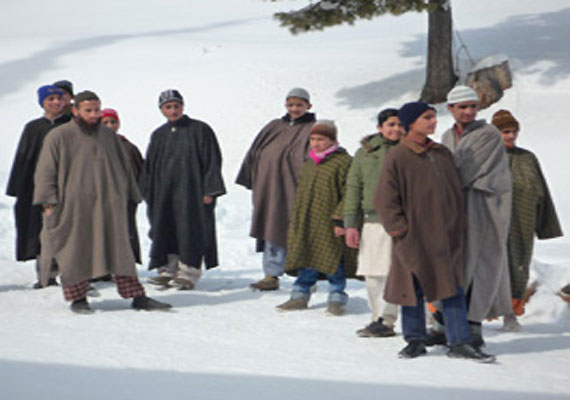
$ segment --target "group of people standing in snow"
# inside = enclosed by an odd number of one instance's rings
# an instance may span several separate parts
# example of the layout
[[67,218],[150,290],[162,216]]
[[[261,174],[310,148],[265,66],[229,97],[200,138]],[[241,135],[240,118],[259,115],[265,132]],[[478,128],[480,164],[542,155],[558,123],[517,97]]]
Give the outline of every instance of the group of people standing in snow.
[[[438,119],[434,108],[424,102],[413,102],[379,112],[376,133],[364,137],[353,159],[339,143],[339,133],[333,120],[316,120],[308,90],[293,87],[285,97],[286,116],[270,121],[256,136],[239,170],[236,183],[252,191],[253,209],[250,232],[262,254],[264,277],[250,286],[261,291],[277,290],[283,273],[296,276],[289,301],[277,306],[278,311],[306,310],[316,281],[326,278],[330,284],[326,313],[336,316],[345,314],[347,278],[362,277],[365,281],[373,320],[356,334],[363,337],[394,337],[394,327],[401,307],[403,337],[408,342],[398,355],[411,359],[426,353],[426,346],[441,344],[449,346],[448,356],[491,362],[494,357],[483,352],[482,321],[504,315],[504,329],[518,330],[517,318],[524,310],[534,236],[545,239],[563,235],[537,157],[515,145],[520,125],[511,113],[503,109],[493,115],[492,125],[475,118],[480,107],[477,95],[470,87],[458,86],[449,92],[446,105],[456,122],[443,136],[442,145],[431,140]],[[74,312],[92,313],[86,297],[90,280],[111,275],[122,298],[133,298],[132,308],[144,310],[163,310],[172,306],[147,297],[136,273],[135,262],[141,262],[135,218],[137,204],[144,198],[147,204],[151,243],[149,269],[157,268],[157,274],[147,280],[150,284],[192,290],[201,276],[202,263],[207,268],[218,266],[215,221],[216,198],[226,193],[221,171],[221,153],[215,134],[209,126],[184,114],[184,99],[176,89],[160,93],[158,105],[167,122],[153,131],[144,161],[138,149],[117,131],[121,125],[117,111],[102,108],[97,94],[87,90],[74,95],[70,81],[61,81],[38,88],[38,99],[45,115],[27,124],[20,140],[6,194],[16,197],[17,260],[36,259],[38,274],[37,288],[55,284],[59,273],[64,294]],[[435,324],[427,331],[424,299],[428,301]]]
[[[165,310],[172,306],[148,297],[138,278],[135,263],[141,260],[135,215],[138,202],[145,198],[152,230],[148,233],[152,241],[149,268],[160,268],[160,278],[168,277],[168,283],[181,289],[191,289],[200,277],[202,261],[210,268],[218,264],[214,212],[217,197],[225,193],[221,170],[221,153],[214,133],[208,125],[185,115],[183,98],[177,90],[166,90],[160,94],[158,105],[167,122],[154,131],[144,161],[138,148],[117,132],[120,126],[119,114],[111,108],[101,109],[101,101],[95,92],[85,90],[73,96],[73,86],[68,80],[38,88],[38,102],[44,110],[43,116],[26,124],[19,143],[9,180],[7,194],[16,197],[17,260],[35,259],[38,273],[37,289],[57,284],[55,277],[59,274],[65,299],[71,302],[71,310],[77,313],[93,313],[87,299],[91,280],[111,276],[122,298],[133,298],[131,306],[138,310]],[[66,94],[74,101],[69,109]]]
[[[394,326],[401,306],[403,336],[408,343],[398,354],[404,358],[414,358],[426,353],[426,346],[441,344],[449,346],[448,356],[492,362],[494,357],[483,352],[482,321],[504,316],[504,330],[520,329],[515,315],[522,315],[534,236],[544,239],[558,237],[562,234],[547,185],[535,155],[514,145],[520,125],[510,112],[501,110],[494,114],[492,124],[476,119],[480,100],[474,90],[466,86],[457,86],[448,93],[447,106],[456,123],[444,133],[442,145],[427,138],[434,133],[437,121],[436,110],[424,102],[410,102],[397,109],[384,109],[378,115],[377,132],[364,138],[353,160],[339,144],[337,128],[331,120],[317,120],[312,112],[309,92],[295,87],[286,96],[287,115],[267,124],[256,137],[244,160],[236,182],[252,191],[253,207],[251,234],[257,241],[257,249],[263,252],[262,262],[265,276],[250,286],[260,290],[278,290],[280,276],[286,273],[296,276],[290,299],[276,308],[281,311],[307,310],[313,286],[320,277],[329,281],[328,314],[343,315],[348,297],[345,291],[347,277],[364,277],[372,315],[372,322],[356,332],[362,337],[387,337],[395,335]],[[426,331],[424,299],[429,301],[435,324],[430,331]]]

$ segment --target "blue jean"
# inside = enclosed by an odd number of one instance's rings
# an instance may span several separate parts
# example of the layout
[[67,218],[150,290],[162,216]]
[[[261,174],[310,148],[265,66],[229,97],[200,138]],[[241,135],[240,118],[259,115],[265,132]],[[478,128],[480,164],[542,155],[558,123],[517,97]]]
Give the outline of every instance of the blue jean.
[[286,249],[265,240],[264,245],[262,260],[263,270],[266,276],[269,275],[277,277],[283,275],[284,271],[284,266],[286,255]]
[[[442,311],[445,323],[446,335],[449,345],[455,345],[470,342],[470,330],[467,319],[466,302],[464,291],[459,286],[455,296],[449,297],[441,300],[442,306]],[[417,302],[416,306],[402,306],[402,328],[404,337],[407,342],[414,340],[425,341],[427,336],[425,321],[425,308],[422,288],[414,276],[414,286],[416,294]]]
[[[317,281],[320,273],[316,270],[311,268],[301,268],[298,272],[297,278],[294,283],[291,295],[291,299],[300,298],[305,298],[309,300],[311,293],[311,288]],[[339,302],[343,304],[346,304],[348,300],[348,296],[344,291],[346,287],[346,278],[344,268],[344,264],[341,262],[335,273],[326,275],[329,282],[329,293],[328,302]]]

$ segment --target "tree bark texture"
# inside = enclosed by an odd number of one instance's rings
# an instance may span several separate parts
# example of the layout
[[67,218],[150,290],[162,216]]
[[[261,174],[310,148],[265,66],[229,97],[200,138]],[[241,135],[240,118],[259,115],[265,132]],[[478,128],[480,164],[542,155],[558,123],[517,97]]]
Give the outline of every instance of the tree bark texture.
[[453,66],[452,47],[452,17],[450,1],[442,0],[437,7],[428,13],[428,58],[426,74],[426,81],[422,90],[420,100],[433,104],[444,102],[448,93],[454,86],[458,78],[455,74]]

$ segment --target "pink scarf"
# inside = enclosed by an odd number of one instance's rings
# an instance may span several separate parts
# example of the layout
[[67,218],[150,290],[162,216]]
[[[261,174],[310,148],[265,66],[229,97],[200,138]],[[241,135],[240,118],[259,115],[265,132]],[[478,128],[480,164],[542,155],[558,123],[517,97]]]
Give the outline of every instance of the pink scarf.
[[315,153],[312,148],[310,151],[310,157],[312,158],[316,165],[319,165],[327,156],[335,151],[339,148],[339,144],[334,144],[334,145],[330,147],[324,151],[320,153]]

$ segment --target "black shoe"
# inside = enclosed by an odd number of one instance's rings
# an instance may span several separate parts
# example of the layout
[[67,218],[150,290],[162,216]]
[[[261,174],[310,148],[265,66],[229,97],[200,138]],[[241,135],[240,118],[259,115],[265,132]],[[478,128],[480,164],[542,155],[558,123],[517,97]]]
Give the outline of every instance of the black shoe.
[[379,317],[377,321],[372,322],[364,328],[360,329],[356,332],[359,337],[391,337],[396,335],[394,329],[383,324],[383,318]]
[[50,286],[60,286],[55,278],[49,278],[47,282],[47,285],[42,285],[40,281],[37,281],[37,282],[33,284],[33,289],[41,289]]
[[480,351],[481,348],[485,346],[485,343],[481,335],[472,335],[469,345],[470,344],[475,350]]
[[408,343],[408,345],[401,350],[397,355],[401,358],[414,358],[418,357],[427,353],[424,342],[415,340],[413,340]]
[[87,288],[87,290],[86,295],[89,297],[99,297],[100,295],[99,291],[92,285],[90,283]]
[[94,311],[90,307],[85,297],[81,299],[73,301],[70,307],[71,311],[78,314],[92,314]]
[[90,283],[101,282],[108,282],[112,281],[112,275],[110,274],[108,274],[97,278],[91,279],[89,281]]
[[447,356],[451,358],[457,358],[470,359],[478,362],[485,363],[492,363],[496,361],[496,356],[484,353],[478,349],[474,348],[472,345],[464,343],[464,344],[450,346]]
[[425,345],[429,347],[430,346],[441,345],[445,346],[447,345],[447,341],[445,333],[437,331],[433,329],[430,329],[427,334],[426,341]]
[[138,310],[152,311],[157,310],[167,310],[173,307],[171,304],[160,302],[144,295],[140,296],[134,298],[131,305],[133,309]]

